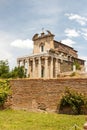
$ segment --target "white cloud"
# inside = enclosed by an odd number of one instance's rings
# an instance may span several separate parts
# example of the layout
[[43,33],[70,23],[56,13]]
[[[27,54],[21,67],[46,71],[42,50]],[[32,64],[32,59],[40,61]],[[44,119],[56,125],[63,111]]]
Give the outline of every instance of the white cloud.
[[13,37],[11,36],[7,33],[2,31],[2,33],[0,30],[0,60],[4,59],[8,59],[12,58],[12,54],[9,52],[10,48],[10,44],[9,44],[11,41]]
[[24,40],[20,39],[17,39],[11,43],[11,46],[18,48],[27,49],[27,48],[30,49],[28,48],[32,49],[33,47],[33,41],[28,39]]
[[8,60],[10,67],[14,66],[14,61],[15,61],[12,51],[11,53],[10,42],[14,39],[12,35],[9,35],[9,33],[2,31],[0,31],[0,60]]
[[68,45],[69,46],[73,46],[71,45],[75,44],[75,41],[72,40],[67,38],[67,39],[62,40],[62,43]]
[[71,37],[78,37],[79,36],[79,32],[78,32],[74,29],[70,29],[68,28],[65,30],[66,36]]
[[87,18],[85,17],[83,17],[77,14],[71,14],[73,13],[69,14],[64,14],[66,15],[66,17],[67,15],[70,20],[74,20],[79,23],[79,24],[83,26],[87,24]]
[[86,41],[87,39],[87,28],[82,28],[80,32],[82,36]]

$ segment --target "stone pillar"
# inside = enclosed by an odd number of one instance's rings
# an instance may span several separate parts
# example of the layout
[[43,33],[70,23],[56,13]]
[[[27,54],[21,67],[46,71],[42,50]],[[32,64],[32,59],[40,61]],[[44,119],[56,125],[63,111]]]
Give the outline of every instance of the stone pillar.
[[58,74],[58,59],[56,59],[55,66],[55,78],[57,78]]
[[25,68],[25,60],[22,60],[22,65],[24,69],[24,73],[26,73]]
[[76,72],[76,65],[73,65],[73,72]]
[[33,58],[33,79],[35,76],[35,58]]
[[17,62],[18,67],[20,67],[20,61],[18,59]]
[[58,61],[58,75],[60,72],[60,63]]
[[51,57],[51,61],[50,70],[50,78],[53,78],[53,57]]
[[30,58],[29,69],[29,77],[32,78],[32,70],[31,72],[32,68],[32,65],[31,60]]
[[25,69],[25,60],[22,60],[22,65]]
[[39,56],[38,63],[38,78],[41,78],[41,58]]
[[29,58],[27,61],[27,72],[26,76],[29,77],[29,72],[30,74],[29,69],[30,69],[29,66]]
[[48,57],[46,57],[45,60],[45,78],[48,78]]

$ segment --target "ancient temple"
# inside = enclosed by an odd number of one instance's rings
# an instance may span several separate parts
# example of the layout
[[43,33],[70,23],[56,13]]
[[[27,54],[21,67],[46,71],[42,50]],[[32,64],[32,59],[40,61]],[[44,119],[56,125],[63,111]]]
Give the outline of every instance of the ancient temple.
[[34,45],[33,54],[31,55],[26,56],[18,58],[17,61],[18,65],[20,66],[20,65],[24,66],[24,69],[26,73],[27,77],[34,78],[57,78],[59,74],[63,72],[67,72],[71,71],[76,68],[75,67],[74,62],[76,62],[80,65],[81,69],[84,67],[84,60],[78,58],[78,56],[77,51],[73,48],[55,40],[54,39],[54,34],[53,34],[49,31],[45,32],[47,33],[42,32],[39,36],[39,34],[35,34],[32,39],[34,43]]

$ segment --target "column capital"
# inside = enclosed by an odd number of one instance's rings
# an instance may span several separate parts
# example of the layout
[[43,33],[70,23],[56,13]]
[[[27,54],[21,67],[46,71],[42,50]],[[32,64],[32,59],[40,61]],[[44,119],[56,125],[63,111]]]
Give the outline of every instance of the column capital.
[[26,59],[27,62],[31,61],[29,60],[31,59]]
[[45,60],[48,60],[48,57],[45,57]]

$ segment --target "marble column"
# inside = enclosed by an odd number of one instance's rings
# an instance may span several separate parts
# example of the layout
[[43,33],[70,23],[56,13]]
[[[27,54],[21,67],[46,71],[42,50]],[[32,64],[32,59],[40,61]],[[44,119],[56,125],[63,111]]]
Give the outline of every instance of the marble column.
[[22,65],[25,69],[25,60],[22,61]]
[[58,61],[58,75],[60,72],[60,63]]
[[20,67],[20,61],[18,59],[17,62],[18,67]]
[[30,74],[29,69],[30,69],[29,66],[29,58],[27,61],[27,77],[29,77],[29,72]]
[[38,63],[38,78],[41,78],[41,58],[39,56]]
[[57,78],[58,74],[58,59],[56,59],[55,64],[55,78]]
[[24,71],[25,75],[26,74],[25,65],[25,60],[22,60],[22,64]]
[[35,58],[33,58],[33,79],[35,76]]
[[76,72],[76,65],[73,65],[73,72]]
[[46,57],[45,60],[45,78],[48,78],[48,57]]
[[50,68],[50,78],[53,78],[53,57],[51,57],[51,61]]

